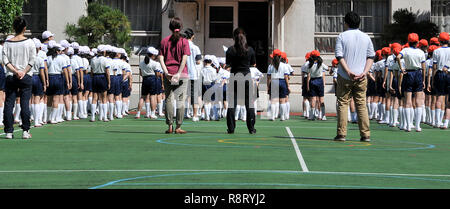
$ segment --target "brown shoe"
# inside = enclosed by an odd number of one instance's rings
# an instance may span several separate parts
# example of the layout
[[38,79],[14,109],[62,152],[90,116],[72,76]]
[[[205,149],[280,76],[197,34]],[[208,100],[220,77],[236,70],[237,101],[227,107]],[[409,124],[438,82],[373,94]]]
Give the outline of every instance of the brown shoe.
[[179,128],[175,130],[175,133],[178,134],[186,134],[187,132],[186,131],[181,129],[182,128]]
[[343,142],[345,142],[346,141],[345,136],[339,135],[337,135],[334,139],[334,141]]
[[370,137],[361,137],[360,141],[363,142],[370,142],[370,140],[371,142]]

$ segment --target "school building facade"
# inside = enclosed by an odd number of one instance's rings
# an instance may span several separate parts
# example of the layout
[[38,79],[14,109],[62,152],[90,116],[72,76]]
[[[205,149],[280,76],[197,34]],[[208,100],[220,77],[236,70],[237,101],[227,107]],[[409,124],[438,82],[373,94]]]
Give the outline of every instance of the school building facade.
[[[336,37],[344,28],[343,17],[349,11],[355,11],[361,16],[362,20],[360,28],[372,38],[375,47],[380,47],[384,25],[393,22],[393,13],[399,9],[407,9],[418,15],[418,19],[428,19],[437,24],[441,31],[450,32],[450,1],[444,0],[34,0],[28,2],[24,9],[24,15],[29,17],[31,25],[30,32],[34,34],[45,30],[49,30],[56,34],[56,40],[65,39],[64,28],[67,23],[76,23],[79,17],[86,14],[86,9],[89,2],[96,1],[121,10],[128,16],[132,27],[132,37],[131,46],[136,52],[147,46],[152,45],[158,47],[161,38],[170,34],[168,27],[170,18],[177,16],[183,20],[184,28],[192,28],[196,34],[195,42],[200,48],[203,54],[213,54],[219,57],[224,57],[223,46],[233,45],[232,30],[237,27],[243,27],[247,33],[248,42],[256,50],[258,67],[262,72],[266,72],[269,59],[269,53],[274,49],[279,49],[286,52],[290,63],[295,68],[295,75],[291,80],[293,93],[290,98],[292,111],[299,112],[301,108],[301,88],[300,67],[305,62],[304,55],[309,51],[316,49],[320,51],[325,62],[328,66],[334,57],[334,48]],[[326,82],[326,99],[327,112],[335,112],[334,90],[332,86],[332,79],[328,76]],[[135,73],[139,72],[137,66],[142,57],[133,54],[131,61]],[[138,97],[139,79],[136,75],[133,97]],[[268,106],[261,102],[257,107],[260,111]],[[264,101],[266,94],[262,93],[260,101]],[[263,82],[260,91],[266,91]]]

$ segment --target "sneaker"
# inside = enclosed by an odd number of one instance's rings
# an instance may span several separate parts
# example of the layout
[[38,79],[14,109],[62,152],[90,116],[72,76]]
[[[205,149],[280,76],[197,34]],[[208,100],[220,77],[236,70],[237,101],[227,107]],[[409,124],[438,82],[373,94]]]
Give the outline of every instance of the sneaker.
[[152,119],[156,119],[159,118],[155,115],[150,115],[150,118]]
[[325,121],[327,120],[326,116],[323,116],[322,120]]
[[78,117],[74,117],[73,120],[80,120],[80,118]]
[[21,138],[26,139],[31,139],[32,137],[32,135],[28,132],[30,131],[23,131],[23,137]]
[[345,136],[339,135],[337,135],[334,139],[334,141],[341,142],[345,142],[346,141]]
[[370,142],[370,140],[371,142],[370,137],[361,137],[360,141],[363,142]]
[[13,133],[6,133],[5,138],[8,139],[13,139],[14,138]]
[[193,122],[195,122],[199,121],[199,118],[196,116],[195,115],[192,119]]

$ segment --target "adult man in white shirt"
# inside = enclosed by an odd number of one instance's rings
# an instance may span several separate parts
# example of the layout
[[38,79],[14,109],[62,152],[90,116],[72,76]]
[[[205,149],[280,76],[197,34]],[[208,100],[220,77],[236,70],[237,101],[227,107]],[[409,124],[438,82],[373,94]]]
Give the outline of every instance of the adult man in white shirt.
[[334,140],[337,141],[344,141],[347,134],[347,124],[348,106],[351,98],[353,97],[358,115],[358,123],[362,142],[370,142],[370,136],[369,121],[366,103],[366,99],[367,81],[366,76],[372,66],[375,54],[372,42],[368,35],[359,30],[360,16],[353,12],[348,12],[344,19],[346,31],[340,34],[337,39],[335,53],[337,60],[339,60],[336,95],[338,104],[338,114],[337,135]]

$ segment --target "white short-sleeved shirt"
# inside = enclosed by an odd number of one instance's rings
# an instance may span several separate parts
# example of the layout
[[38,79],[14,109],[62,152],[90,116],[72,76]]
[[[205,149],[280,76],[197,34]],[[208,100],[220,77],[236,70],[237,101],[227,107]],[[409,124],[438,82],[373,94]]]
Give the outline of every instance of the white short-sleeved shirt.
[[332,67],[331,69],[333,73],[333,75],[332,73],[333,78],[337,78],[338,74],[338,68],[336,67]]
[[92,69],[92,73],[97,74],[104,74],[106,71],[106,69],[110,68],[110,64],[108,60],[109,59],[103,56],[101,56],[94,60],[91,61],[93,61],[91,65]]
[[34,74],[32,75],[37,75],[39,74],[41,69],[45,69],[45,64],[44,59],[43,59],[39,56],[38,55],[35,59],[35,64],[33,66],[30,71]]
[[58,55],[55,57],[49,56],[47,60],[48,68],[48,74],[51,75],[55,75],[62,74],[63,70],[63,69],[67,67],[67,61],[62,55]]
[[280,63],[278,70],[272,65],[269,66],[267,74],[271,76],[271,80],[280,79],[284,79],[285,77],[283,76],[290,74],[289,69],[287,65],[283,63]]
[[214,82],[216,82],[217,78],[217,73],[216,69],[211,66],[205,66],[202,70],[202,75],[203,83],[204,85],[208,85]]
[[307,68],[307,74],[308,72],[311,76],[311,78],[317,78],[322,77],[324,72],[327,71],[328,67],[328,66],[322,63],[322,65],[320,66],[316,65],[318,64],[316,63],[315,62],[311,68]]
[[217,77],[216,82],[220,84],[220,82],[221,84],[223,80],[225,80],[229,79],[230,75],[230,72],[222,68],[220,68],[218,74],[217,72]]
[[72,75],[75,75],[80,68],[81,67],[78,62],[78,61],[73,55],[70,59],[71,71]]
[[426,62],[426,69],[425,73],[427,77],[428,75],[428,74],[431,68],[431,73],[433,69],[433,63],[434,63],[432,58],[429,59],[427,59]]
[[306,78],[307,76],[307,70],[309,65],[309,61],[308,61],[301,67],[301,71],[303,72],[303,77]]
[[[363,73],[366,64],[367,58],[371,58],[375,57],[375,53],[372,42],[369,36],[358,29],[350,29],[338,35],[336,42],[335,52],[335,56],[339,59],[344,58],[349,68],[353,73],[357,75]],[[341,65],[339,65],[338,74],[349,81],[350,79],[348,75]]]
[[87,58],[82,58],[83,64],[83,70],[84,70],[89,73],[91,72],[91,69],[89,61]]
[[39,53],[38,51],[37,56],[42,58],[44,61],[44,62],[48,62],[47,61],[48,56],[47,56],[46,52],[45,52],[41,50],[39,50]]
[[197,80],[198,78],[199,72],[197,72],[196,63],[195,59],[197,55],[201,55],[201,52],[198,46],[196,46],[193,42],[189,40],[189,45],[191,54],[188,56],[186,64],[188,71],[190,81],[191,80]]
[[383,79],[385,75],[386,59],[381,59],[383,60],[380,60],[374,64],[374,71],[377,72],[381,72],[381,76]]
[[202,78],[202,74],[203,64],[202,63],[200,64],[196,64],[196,68],[197,72],[196,70],[197,74],[197,78],[201,79]]
[[433,52],[433,64],[436,64],[437,66],[437,70],[442,71],[444,67],[448,66],[448,65],[450,61],[450,48],[448,47],[440,47]]
[[[132,72],[130,64],[124,61],[123,60],[123,65],[122,69],[123,68],[122,70],[126,72],[124,73],[128,73],[129,71],[130,75],[131,76],[132,76]],[[128,77],[124,80],[127,81],[128,81]]]
[[139,65],[141,72],[142,76],[146,76],[155,75],[158,70],[158,64],[160,68],[160,66],[159,62],[153,61],[155,60],[150,59],[149,63],[147,65],[143,60]]
[[259,79],[263,77],[263,74],[255,67],[250,67],[250,71],[252,79],[258,81],[259,81]]
[[286,64],[288,67],[290,74],[293,74],[294,70],[290,64],[286,63]]
[[110,59],[111,66],[110,69],[110,75],[121,75],[122,73],[122,60],[121,60],[117,58],[113,58],[115,59]]
[[426,60],[425,53],[420,49],[419,49],[412,47],[407,47],[409,48],[404,48],[400,53],[405,61],[405,69],[408,70],[418,70],[422,69],[422,62],[423,64]]

